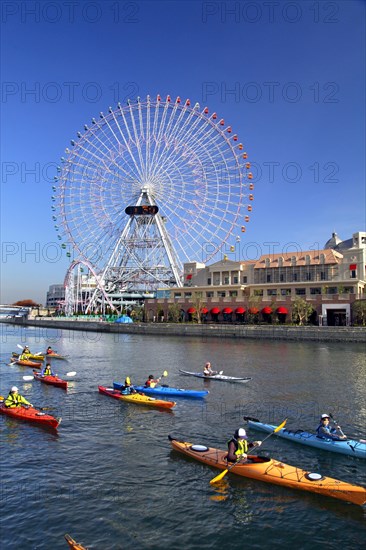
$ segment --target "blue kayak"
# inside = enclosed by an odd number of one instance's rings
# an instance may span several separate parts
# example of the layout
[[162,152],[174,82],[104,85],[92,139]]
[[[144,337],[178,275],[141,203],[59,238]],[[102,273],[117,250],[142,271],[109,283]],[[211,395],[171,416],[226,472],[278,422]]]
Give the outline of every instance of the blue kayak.
[[[170,397],[202,398],[206,397],[209,392],[205,390],[202,391],[198,390],[193,390],[173,388],[168,386],[156,386],[153,388],[142,386],[134,386],[134,387],[138,392],[142,392],[146,394],[151,396],[160,395]],[[113,385],[114,389],[118,389],[119,390],[123,387],[123,383],[114,382]]]
[[[339,453],[360,458],[366,458],[366,440],[359,440],[359,441],[350,439],[342,440],[334,440],[326,438],[320,438],[315,434],[301,430],[292,431],[285,428],[283,428],[274,434],[278,436],[295,442],[296,442],[328,451]],[[276,426],[259,422],[249,417],[244,417],[244,420],[248,420],[248,425],[252,428],[269,433],[273,432]]]

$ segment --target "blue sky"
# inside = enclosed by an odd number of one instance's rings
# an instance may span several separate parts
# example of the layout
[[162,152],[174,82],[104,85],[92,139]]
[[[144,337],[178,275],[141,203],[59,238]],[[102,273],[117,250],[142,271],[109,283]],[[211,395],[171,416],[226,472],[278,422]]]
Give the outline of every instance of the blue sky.
[[275,242],[275,253],[291,244],[301,250],[322,246],[335,230],[343,240],[365,227],[365,3],[361,1],[230,2],[172,1],[82,1],[74,2],[5,1],[1,5],[1,63],[2,67],[1,126],[1,223],[2,245],[1,272],[1,304],[29,298],[44,304],[48,285],[63,282],[69,260],[55,252],[56,235],[51,217],[51,190],[56,165],[78,130],[111,105],[148,94],[179,96],[207,106],[230,124],[243,142],[254,167],[255,183],[253,213],[243,243],[258,243],[258,250],[268,251],[268,242]]

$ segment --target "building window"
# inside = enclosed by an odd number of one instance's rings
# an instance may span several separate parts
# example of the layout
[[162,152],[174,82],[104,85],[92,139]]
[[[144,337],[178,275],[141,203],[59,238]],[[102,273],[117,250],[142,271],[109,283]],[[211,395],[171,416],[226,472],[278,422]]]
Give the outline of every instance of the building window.
[[212,291],[207,291],[206,293],[206,297],[209,298],[215,297],[214,296],[214,292]]
[[233,284],[238,284],[238,278],[239,277],[235,276],[233,278]]
[[254,296],[263,296],[263,289],[255,289],[254,292]]
[[310,294],[313,295],[320,295],[321,293],[321,288],[319,287],[313,287],[315,288],[310,288]]
[[270,296],[277,296],[277,289],[267,289],[267,295]]
[[211,278],[208,278],[207,280],[207,284],[210,285],[211,285]]
[[322,280],[326,280],[326,275],[324,271],[321,271],[320,274],[320,279]]
[[307,281],[311,281],[312,279],[311,273],[310,272],[306,272],[305,275],[305,280]]
[[295,294],[298,295],[305,295],[306,293],[306,289],[304,288],[295,288]]
[[243,284],[246,284],[247,282],[247,276],[243,276]]
[[192,296],[192,293],[190,292],[185,292],[184,295],[185,298],[188,298]]
[[229,284],[229,277],[224,277],[224,284],[227,285]]
[[351,270],[350,273],[350,278],[355,279],[356,277],[356,270]]
[[178,293],[174,293],[174,298],[181,298],[181,293],[180,292]]
[[293,280],[295,283],[298,279],[298,274],[297,273],[293,273]]
[[328,294],[333,294],[333,295],[338,293],[338,288],[336,287],[329,287],[328,290]]
[[266,276],[266,282],[269,283],[271,282],[271,276],[272,275],[268,274]]
[[280,282],[284,282],[285,278],[284,280],[284,275],[285,274],[281,273],[279,278]]
[[218,291],[218,297],[220,297],[224,298],[226,296],[226,292],[224,291]]
[[236,291],[229,291],[229,296],[232,297],[236,297],[238,296],[238,292]]
[[287,296],[291,295],[291,289],[281,289],[281,295],[283,296]]

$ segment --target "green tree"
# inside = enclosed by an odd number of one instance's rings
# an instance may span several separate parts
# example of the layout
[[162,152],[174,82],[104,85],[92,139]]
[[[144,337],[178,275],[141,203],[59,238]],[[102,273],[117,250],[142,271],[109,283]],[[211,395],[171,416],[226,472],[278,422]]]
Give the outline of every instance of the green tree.
[[292,319],[296,324],[301,325],[305,324],[308,320],[310,316],[313,311],[312,305],[307,302],[303,298],[297,297],[293,303],[292,308]]
[[178,303],[173,303],[168,306],[168,321],[175,323],[177,323],[180,321],[181,309]]
[[356,324],[364,326],[366,325],[366,300],[356,300],[352,305],[352,314],[353,324]]
[[192,315],[192,321],[196,323],[201,324],[201,312],[202,308],[206,306],[205,302],[203,300],[203,295],[202,291],[194,291],[192,294],[192,307],[194,307],[196,311]]

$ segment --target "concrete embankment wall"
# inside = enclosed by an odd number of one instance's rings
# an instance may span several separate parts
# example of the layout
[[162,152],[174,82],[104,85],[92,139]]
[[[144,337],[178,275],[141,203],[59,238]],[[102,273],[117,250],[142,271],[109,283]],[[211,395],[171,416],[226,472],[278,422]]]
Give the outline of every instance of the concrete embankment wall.
[[27,326],[53,328],[57,329],[118,334],[134,334],[164,336],[199,337],[203,338],[216,337],[231,338],[306,341],[349,342],[366,343],[366,327],[322,327],[310,326],[302,327],[281,325],[283,326],[267,325],[252,326],[242,325],[221,325],[191,324],[149,323],[117,324],[108,322],[54,319],[32,319],[24,321],[20,319],[1,319],[0,321],[13,325],[12,330]]

